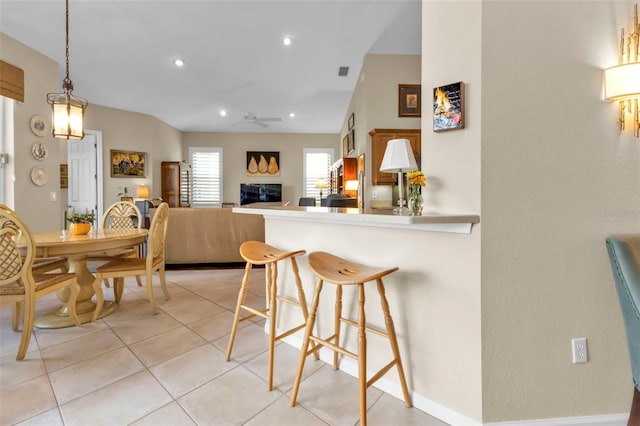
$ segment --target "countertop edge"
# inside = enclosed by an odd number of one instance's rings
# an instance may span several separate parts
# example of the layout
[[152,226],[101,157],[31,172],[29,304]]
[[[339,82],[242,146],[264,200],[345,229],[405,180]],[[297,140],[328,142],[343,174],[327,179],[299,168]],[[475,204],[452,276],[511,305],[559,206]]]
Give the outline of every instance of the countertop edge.
[[473,224],[480,223],[480,215],[470,214],[442,213],[438,212],[425,212],[420,216],[398,215],[393,213],[389,210],[374,210],[370,209],[362,211],[356,208],[303,207],[292,206],[246,206],[233,208],[234,213],[263,215],[267,219],[293,220],[300,221],[334,223],[349,225],[418,230],[460,233],[471,233]]

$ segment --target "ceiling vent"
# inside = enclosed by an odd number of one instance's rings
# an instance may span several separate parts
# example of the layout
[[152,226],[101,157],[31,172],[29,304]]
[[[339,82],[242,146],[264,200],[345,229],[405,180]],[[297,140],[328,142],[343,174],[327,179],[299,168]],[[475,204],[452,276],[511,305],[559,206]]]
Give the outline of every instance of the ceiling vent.
[[349,67],[345,66],[340,66],[339,69],[338,76],[342,77],[346,77],[348,75]]

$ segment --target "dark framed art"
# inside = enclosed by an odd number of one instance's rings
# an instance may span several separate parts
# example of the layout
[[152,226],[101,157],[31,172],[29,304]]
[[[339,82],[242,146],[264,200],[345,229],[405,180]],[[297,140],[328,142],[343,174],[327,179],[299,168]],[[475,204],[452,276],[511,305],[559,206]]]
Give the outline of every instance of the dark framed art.
[[458,82],[434,88],[433,93],[433,132],[439,132],[465,128],[465,115],[464,82]]
[[355,150],[355,138],[354,129],[351,129],[348,134],[348,155],[351,155]]
[[421,85],[411,84],[399,84],[398,114],[399,117],[421,117]]
[[111,177],[127,177],[131,178],[146,177],[146,152],[140,152],[117,150],[110,150]]
[[348,130],[349,130],[353,129],[354,125],[354,113],[352,113],[349,118],[348,121]]
[[343,141],[343,157],[345,157],[348,155],[349,151],[349,133],[350,135],[349,131],[343,138],[342,143]]
[[279,159],[279,152],[251,151],[247,151],[246,162],[246,172],[247,176],[280,176]]

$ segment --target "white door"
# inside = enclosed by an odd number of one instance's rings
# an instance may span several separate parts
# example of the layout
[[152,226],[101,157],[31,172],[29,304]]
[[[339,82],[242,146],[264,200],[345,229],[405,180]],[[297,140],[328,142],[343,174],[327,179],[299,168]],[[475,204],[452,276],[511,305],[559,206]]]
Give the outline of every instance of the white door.
[[98,196],[98,134],[91,132],[86,132],[85,137],[81,140],[69,140],[67,148],[68,160],[68,171],[69,175],[68,184],[68,208],[75,211],[84,212],[85,210],[94,211],[100,216],[102,206]]

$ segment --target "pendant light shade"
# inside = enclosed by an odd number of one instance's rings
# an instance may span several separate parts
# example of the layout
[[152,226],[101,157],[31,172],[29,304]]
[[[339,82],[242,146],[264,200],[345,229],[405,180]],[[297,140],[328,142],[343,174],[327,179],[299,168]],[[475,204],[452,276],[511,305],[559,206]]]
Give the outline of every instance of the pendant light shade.
[[84,136],[84,115],[88,102],[81,98],[72,95],[73,85],[69,77],[69,0],[66,0],[66,76],[63,82],[63,93],[51,93],[47,94],[47,102],[52,105],[53,123],[53,135],[56,138],[69,139],[82,139]]

